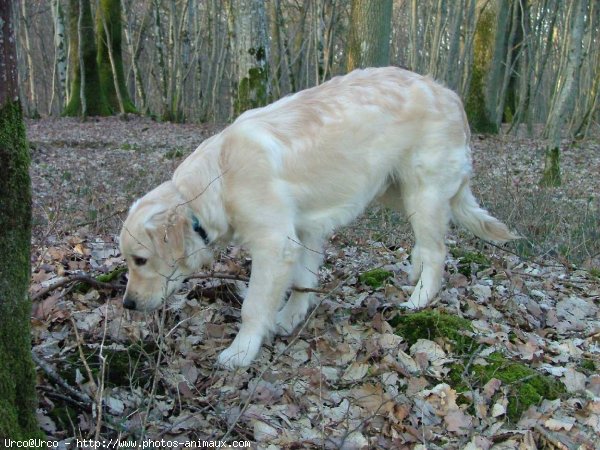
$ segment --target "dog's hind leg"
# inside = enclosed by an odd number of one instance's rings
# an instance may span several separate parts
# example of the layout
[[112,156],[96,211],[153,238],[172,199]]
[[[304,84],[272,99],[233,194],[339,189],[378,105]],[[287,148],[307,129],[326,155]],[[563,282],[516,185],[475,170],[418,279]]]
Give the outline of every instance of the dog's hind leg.
[[441,286],[446,250],[444,241],[450,217],[450,209],[448,196],[444,189],[437,189],[433,186],[422,187],[418,190],[413,188],[410,192],[404,192],[405,209],[415,234],[415,245],[411,257],[412,267],[410,278],[412,282],[418,280],[409,301],[402,303],[401,306],[413,309],[425,307],[428,303],[437,293]]
[[[318,281],[318,271],[322,261],[322,238],[314,236],[302,236],[301,249],[301,255],[294,268],[293,285],[302,288],[312,288],[316,286]],[[292,291],[290,297],[284,306],[277,315],[276,323],[277,325],[277,332],[282,335],[287,335],[291,334],[296,326],[304,320],[314,298],[314,294],[306,292]]]

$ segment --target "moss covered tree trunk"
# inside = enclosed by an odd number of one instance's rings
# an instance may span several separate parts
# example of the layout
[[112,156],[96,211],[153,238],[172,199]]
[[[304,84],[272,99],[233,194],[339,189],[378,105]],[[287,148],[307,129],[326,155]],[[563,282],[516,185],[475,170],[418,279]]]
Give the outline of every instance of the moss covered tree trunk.
[[126,86],[123,67],[122,50],[121,0],[100,0],[96,18],[97,61],[101,86],[109,105],[113,111],[119,111],[123,113],[134,113],[136,109],[131,100]]
[[392,8],[393,0],[353,0],[351,6],[351,16],[348,40],[346,52],[346,67],[348,71],[358,68],[387,66],[389,62]]
[[69,100],[64,112],[65,116],[100,116],[111,115],[112,111],[100,82],[97,61],[97,50],[94,29],[90,4],[90,0],[69,0],[69,33],[71,82]]
[[488,9],[482,12],[477,23],[474,40],[474,50],[472,71],[470,84],[465,105],[466,112],[473,132],[486,133],[498,133],[498,127],[490,117],[488,108],[486,102],[485,89],[486,91],[485,83],[491,62],[494,37],[494,22],[496,19],[494,12]]
[[233,109],[234,115],[238,115],[246,110],[266,105],[269,97],[268,74],[269,43],[267,29],[265,4],[263,0],[227,0],[226,4],[227,8],[229,41],[231,47],[234,64],[234,73],[232,89]]
[[31,344],[29,320],[31,312],[28,290],[30,274],[31,198],[29,171],[29,156],[18,93],[15,40],[13,21],[13,0],[0,0],[0,155],[0,443],[7,438],[17,440],[41,437],[35,415],[37,404],[35,389],[35,375],[31,355]]

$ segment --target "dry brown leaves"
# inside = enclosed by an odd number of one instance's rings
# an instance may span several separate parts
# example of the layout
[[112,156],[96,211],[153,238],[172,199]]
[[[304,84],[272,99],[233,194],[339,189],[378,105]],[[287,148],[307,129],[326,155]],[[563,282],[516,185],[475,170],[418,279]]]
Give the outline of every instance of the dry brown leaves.
[[[57,376],[93,399],[93,405],[81,403],[39,370],[40,424],[50,437],[64,443],[75,438],[164,439],[182,442],[192,439],[253,441],[254,448],[274,449],[289,448],[416,448],[514,449],[545,448],[598,448],[600,428],[600,376],[588,367],[600,368],[600,285],[596,277],[546,257],[528,261],[496,248],[462,240],[461,247],[485,254],[491,263],[484,268],[473,262],[469,277],[457,271],[459,259],[449,254],[447,283],[436,307],[469,320],[482,350],[474,359],[496,350],[564,383],[567,394],[556,400],[544,400],[525,411],[517,423],[507,420],[508,386],[496,378],[467,392],[457,390],[447,376],[457,357],[442,341],[421,339],[410,346],[387,322],[398,312],[394,305],[407,295],[409,235],[396,231],[398,218],[373,210],[352,227],[337,234],[328,246],[320,286],[328,290],[304,327],[291,337],[277,337],[266,343],[258,360],[247,370],[228,372],[214,367],[217,353],[228,345],[237,328],[243,284],[225,280],[191,280],[162,312],[147,316],[123,311],[119,290],[87,289],[72,283],[46,293],[35,301],[32,318],[34,353],[49,364]],[[177,126],[136,119],[123,123],[113,118],[82,124],[69,120],[29,122],[33,146],[34,214],[36,219],[33,254],[32,296],[70,274],[110,274],[123,264],[116,240],[120,222],[131,199],[168,176],[173,167],[211,131],[191,126]],[[240,249],[229,249],[215,269],[247,276],[248,265]],[[378,266],[395,274],[386,286],[374,290],[358,282],[358,274]],[[172,149],[183,149],[172,160],[165,156]],[[91,217],[89,201],[98,202]],[[70,414],[56,412],[68,405]],[[125,282],[122,274],[111,282]]]

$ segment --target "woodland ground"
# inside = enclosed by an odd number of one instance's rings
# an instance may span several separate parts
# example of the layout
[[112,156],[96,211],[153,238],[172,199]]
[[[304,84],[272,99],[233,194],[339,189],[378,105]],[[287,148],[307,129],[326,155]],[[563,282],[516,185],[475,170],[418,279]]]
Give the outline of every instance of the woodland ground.
[[[192,440],[251,441],[253,448],[383,448],[599,448],[600,424],[600,146],[597,138],[576,143],[562,153],[563,186],[552,190],[538,187],[543,159],[542,140],[510,136],[473,138],[474,192],[486,207],[526,238],[498,248],[455,228],[449,231],[445,286],[436,305],[426,311],[410,314],[393,307],[407,296],[407,270],[413,237],[404,217],[373,207],[357,223],[338,231],[326,247],[325,263],[321,271],[320,302],[305,325],[293,337],[272,339],[250,369],[228,372],[215,367],[216,355],[230,343],[239,322],[242,281],[203,277],[190,280],[162,312],[147,316],[126,311],[121,306],[124,263],[118,251],[117,235],[131,201],[162,182],[201,141],[222,128],[215,125],[173,125],[135,117],[126,122],[112,117],[82,123],[72,119],[46,119],[27,122],[32,154],[34,217],[32,260],[33,350],[38,367],[39,418],[48,436],[60,442],[60,448],[73,448],[74,439],[164,440],[165,445]],[[213,271],[242,279],[251,268],[242,248],[224,248]],[[90,276],[106,284],[73,282],[77,275]]]

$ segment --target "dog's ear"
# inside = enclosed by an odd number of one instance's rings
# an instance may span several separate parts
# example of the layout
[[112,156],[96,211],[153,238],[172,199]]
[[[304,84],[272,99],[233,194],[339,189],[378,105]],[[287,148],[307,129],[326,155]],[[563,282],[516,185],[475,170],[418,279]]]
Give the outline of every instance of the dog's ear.
[[188,218],[181,212],[181,208],[176,207],[154,213],[145,221],[145,228],[154,246],[154,248],[159,257],[168,262],[175,261],[185,257],[185,231],[188,224]]

